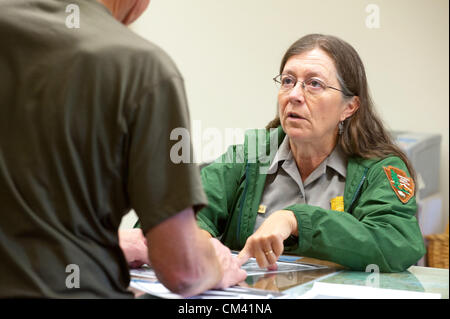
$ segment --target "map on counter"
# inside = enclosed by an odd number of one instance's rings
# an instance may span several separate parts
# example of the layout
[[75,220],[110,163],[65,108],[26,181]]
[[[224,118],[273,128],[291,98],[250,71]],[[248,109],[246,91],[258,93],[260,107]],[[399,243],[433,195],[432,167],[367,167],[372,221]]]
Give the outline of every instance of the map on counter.
[[[214,289],[206,291],[201,294],[194,296],[188,298],[190,299],[274,299],[287,298],[288,296],[280,292],[269,291],[247,287],[234,286],[220,290]],[[182,299],[183,297],[168,290],[164,285],[157,281],[155,282],[151,280],[140,279],[133,277],[130,282],[130,287],[137,289],[141,291],[160,298],[169,299]]]
[[[287,262],[277,261],[277,270],[269,270],[266,268],[260,268],[257,263],[255,258],[250,258],[241,268],[247,272],[247,276],[252,276],[270,274],[276,274],[281,273],[302,271],[322,269],[327,267],[325,266],[308,264],[304,263],[295,262]],[[151,268],[146,265],[142,267],[137,269],[130,269],[130,275],[135,277],[146,278],[147,280],[158,281],[158,280],[152,268]]]
[[[159,282],[152,268],[147,266],[137,269],[130,270],[131,279],[130,283],[130,287],[134,288],[160,298],[171,299],[181,299],[183,297],[168,290],[163,284]],[[220,290],[214,289],[206,291],[199,295],[190,297],[190,299],[262,299],[286,298],[286,295],[280,292],[269,291],[247,287],[235,286]]]

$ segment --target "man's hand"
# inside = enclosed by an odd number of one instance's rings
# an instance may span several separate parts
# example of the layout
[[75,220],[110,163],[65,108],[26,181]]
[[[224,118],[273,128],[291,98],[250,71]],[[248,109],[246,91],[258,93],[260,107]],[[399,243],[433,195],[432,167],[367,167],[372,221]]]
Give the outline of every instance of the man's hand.
[[291,234],[298,236],[298,230],[297,221],[293,212],[286,210],[279,210],[270,215],[254,234],[248,238],[244,247],[238,255],[241,264],[245,263],[250,257],[255,257],[259,267],[271,270],[276,270],[277,268],[276,261],[282,253],[284,249],[283,241],[288,238]]
[[209,239],[215,250],[219,263],[222,268],[223,273],[222,280],[213,288],[218,289],[223,289],[233,285],[235,285],[245,280],[247,274],[244,270],[240,269],[241,265],[240,260],[236,257],[232,255],[229,249],[225,246],[218,240],[214,238]]
[[137,268],[145,264],[151,265],[148,256],[147,240],[144,236],[141,229],[138,228],[134,229],[118,230],[119,244],[124,254],[130,268]]

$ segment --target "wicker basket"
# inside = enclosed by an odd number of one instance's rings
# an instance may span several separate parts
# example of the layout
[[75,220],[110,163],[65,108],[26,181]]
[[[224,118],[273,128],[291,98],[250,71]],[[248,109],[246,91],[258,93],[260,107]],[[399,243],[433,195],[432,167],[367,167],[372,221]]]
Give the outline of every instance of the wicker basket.
[[437,268],[444,268],[449,269],[449,227],[447,224],[446,232],[442,234],[437,234],[429,235],[425,237],[428,242],[427,257],[427,266]]

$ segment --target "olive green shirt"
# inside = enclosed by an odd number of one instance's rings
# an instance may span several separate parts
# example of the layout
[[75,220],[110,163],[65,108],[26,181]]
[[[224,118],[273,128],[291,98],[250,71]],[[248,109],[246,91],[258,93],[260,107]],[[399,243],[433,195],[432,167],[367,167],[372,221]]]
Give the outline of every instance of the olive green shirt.
[[[203,191],[197,166],[193,164],[174,164],[170,158],[170,150],[177,141],[169,139],[173,128],[189,128],[189,116],[182,77],[173,62],[161,49],[138,36],[113,18],[109,11],[95,0],[7,0],[0,3],[0,297],[48,297],[55,298],[78,297],[133,297],[127,290],[130,278],[126,261],[118,243],[117,231],[122,217],[133,208],[139,216],[144,232],[189,206],[202,207],[207,201]],[[68,4],[76,4],[80,10],[80,28],[67,28]],[[70,265],[78,266],[78,273]]]

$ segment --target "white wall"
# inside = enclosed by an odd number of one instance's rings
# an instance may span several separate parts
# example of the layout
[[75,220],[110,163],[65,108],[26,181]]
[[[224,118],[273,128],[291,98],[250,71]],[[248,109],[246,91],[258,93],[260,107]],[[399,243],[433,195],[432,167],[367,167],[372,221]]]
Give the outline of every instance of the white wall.
[[[219,141],[217,149],[211,148],[207,128],[217,128],[223,135],[226,128],[237,128],[262,127],[274,117],[277,91],[271,78],[277,74],[282,55],[291,43],[307,33],[322,33],[335,35],[352,44],[359,53],[365,65],[373,98],[380,114],[389,128],[395,130],[408,130],[442,134],[441,165],[441,189],[444,196],[444,212],[442,231],[448,220],[449,114],[449,33],[448,0],[379,0],[375,1],[355,0],[322,0],[314,1],[292,0],[188,0],[152,0],[149,9],[131,28],[139,34],[162,47],[174,60],[184,76],[192,120],[196,124],[201,123],[201,136],[203,144],[194,144],[198,159],[205,159],[218,155],[226,149],[226,140]],[[366,19],[374,12],[365,12],[368,4],[375,4],[379,7],[380,28],[367,28]],[[208,143],[208,150],[198,149]]]

